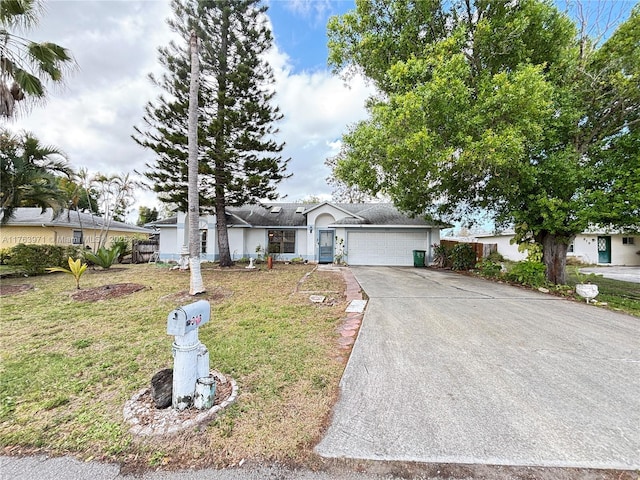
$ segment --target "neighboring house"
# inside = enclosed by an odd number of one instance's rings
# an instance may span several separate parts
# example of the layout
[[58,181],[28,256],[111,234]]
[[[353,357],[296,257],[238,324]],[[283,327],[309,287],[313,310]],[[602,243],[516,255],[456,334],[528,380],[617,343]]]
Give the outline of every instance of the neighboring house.
[[80,212],[65,210],[54,218],[52,209],[46,209],[43,213],[40,207],[34,208],[17,208],[13,217],[9,219],[7,223],[0,225],[0,248],[9,248],[18,244],[81,245],[96,250],[101,235],[106,237],[106,246],[108,247],[114,238],[125,237],[146,238],[155,232],[150,229],[113,221],[106,233],[106,226],[102,217]]
[[[640,235],[616,233],[593,228],[577,235],[569,247],[567,258],[573,257],[586,264],[617,265],[640,266],[640,255],[636,253],[640,250]],[[477,240],[483,243],[496,243],[498,252],[508,260],[520,261],[526,259],[527,253],[518,251],[518,245],[510,243],[514,236],[512,230],[497,234],[490,233],[484,234],[476,234]]]
[[[413,250],[424,250],[428,261],[432,260],[431,245],[439,242],[440,230],[451,225],[430,223],[418,218],[411,218],[401,213],[390,204],[337,204],[326,202],[318,204],[275,203],[226,208],[230,252],[233,260],[271,254],[281,261],[299,258],[310,262],[331,263],[337,260],[353,265],[413,265]],[[175,217],[151,223],[159,232],[159,254],[161,260],[178,260],[188,244],[188,232],[185,226],[185,214],[181,213]],[[219,259],[215,216],[200,216],[201,259],[213,261]]]

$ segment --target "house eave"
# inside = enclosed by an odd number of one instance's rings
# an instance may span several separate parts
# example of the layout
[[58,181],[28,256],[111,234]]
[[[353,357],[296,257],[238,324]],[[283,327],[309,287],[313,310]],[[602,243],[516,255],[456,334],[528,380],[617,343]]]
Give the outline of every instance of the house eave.
[[349,216],[355,218],[362,220],[366,219],[358,215],[330,202],[325,201],[301,212],[302,215],[306,215],[311,212],[315,210],[324,206],[329,206],[336,209]]
[[414,225],[416,224],[409,225],[403,224],[397,225],[373,224],[331,224],[327,227],[334,228],[347,228],[370,229],[420,229],[443,228],[448,228],[446,227],[436,226],[427,224],[423,225]]

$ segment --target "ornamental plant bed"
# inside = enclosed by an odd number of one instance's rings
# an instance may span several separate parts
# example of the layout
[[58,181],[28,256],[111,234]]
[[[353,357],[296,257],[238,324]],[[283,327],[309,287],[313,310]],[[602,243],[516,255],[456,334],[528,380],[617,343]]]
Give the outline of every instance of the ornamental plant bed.
[[[640,285],[636,283],[626,282],[602,277],[599,276],[590,280],[597,284],[599,291],[597,298],[597,303],[600,307],[621,312],[640,317]],[[575,285],[581,282],[574,272],[568,269],[566,273],[567,285],[546,285],[542,287],[546,293],[583,303],[585,300],[575,293]],[[468,271],[456,271],[455,273],[464,275],[477,276],[490,281],[507,284],[521,288],[542,291],[538,288],[527,286],[508,279],[505,275],[500,275],[492,277],[485,276],[476,270],[470,270]]]
[[[92,291],[97,297],[78,302],[69,293],[76,293],[73,277],[59,273],[11,280],[14,285],[33,285],[34,289],[1,298],[2,318],[0,364],[0,444],[6,453],[38,450],[55,455],[70,453],[83,460],[93,458],[120,462],[127,471],[161,466],[168,469],[231,465],[242,461],[278,461],[297,464],[314,461],[313,447],[323,432],[338,391],[338,383],[343,370],[336,328],[343,321],[346,302],[342,293],[330,294],[339,301],[321,308],[309,302],[307,296],[295,293],[297,284],[314,266],[277,264],[277,268],[244,274],[231,270],[204,268],[202,272],[211,308],[211,321],[200,329],[199,336],[210,352],[210,366],[236,380],[239,391],[237,402],[220,412],[211,424],[182,432],[169,438],[138,439],[130,434],[123,417],[123,405],[137,392],[149,385],[152,375],[160,369],[172,367],[172,337],[166,334],[167,315],[173,309],[202,297],[184,297],[189,285],[189,272],[156,268],[154,264],[120,266],[112,271],[83,275],[79,294]],[[331,292],[344,292],[343,277],[315,270],[308,281]],[[106,298],[106,291],[125,291],[113,286],[132,284],[146,287],[134,293]]]

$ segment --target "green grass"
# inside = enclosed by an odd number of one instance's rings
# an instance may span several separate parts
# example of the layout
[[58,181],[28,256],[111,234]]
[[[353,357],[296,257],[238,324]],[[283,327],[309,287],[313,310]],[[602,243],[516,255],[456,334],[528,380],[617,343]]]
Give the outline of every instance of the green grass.
[[[581,275],[581,280],[588,281],[598,286],[599,295],[595,298],[599,302],[606,302],[608,308],[631,314],[640,317],[640,284],[621,281],[605,278],[599,275],[592,274],[590,275]],[[573,287],[579,282],[578,277],[573,269],[567,269],[567,284]]]
[[[301,461],[312,456],[312,447],[326,423],[344,365],[336,359],[337,341],[336,327],[344,315],[344,296],[335,306],[318,306],[308,301],[308,295],[294,293],[299,280],[314,267],[310,265],[278,265],[271,271],[222,270],[203,267],[203,277],[212,306],[211,321],[200,329],[200,338],[210,351],[211,367],[235,378],[241,391],[237,403],[222,413],[210,426],[165,440],[137,440],[131,437],[122,416],[123,403],[141,388],[148,385],[154,372],[172,366],[171,337],[166,334],[166,316],[174,308],[191,300],[176,300],[176,294],[188,290],[189,274],[148,265],[118,266],[108,271],[88,271],[80,282],[83,290],[114,283],[141,283],[149,288],[123,297],[97,302],[77,302],[70,297],[75,291],[74,279],[62,274],[6,280],[2,283],[32,283],[34,290],[2,298],[0,373],[0,445],[39,448],[55,453],[73,453],[82,458],[103,458],[146,465],[227,465],[245,459]],[[344,291],[341,276],[317,271],[311,275],[313,284],[330,291]]]
[[[596,302],[605,303],[607,308],[640,317],[640,284],[609,279],[605,278],[600,275],[592,274],[576,274],[577,265],[567,265],[566,274],[566,285],[546,285],[546,287],[554,293],[562,296],[575,298],[580,301],[585,301],[576,294],[574,290],[576,283],[583,282],[589,282],[598,285],[599,294],[596,298]],[[504,264],[508,272],[511,271],[513,267],[517,262],[506,260],[499,262]],[[497,280],[506,279],[501,274],[492,280]]]

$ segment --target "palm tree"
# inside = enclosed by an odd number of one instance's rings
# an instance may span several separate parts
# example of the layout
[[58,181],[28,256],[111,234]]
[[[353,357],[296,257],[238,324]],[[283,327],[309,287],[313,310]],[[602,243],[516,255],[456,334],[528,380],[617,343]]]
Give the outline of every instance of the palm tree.
[[26,206],[36,206],[44,209],[51,207],[56,214],[66,206],[66,193],[60,188],[59,179],[60,175],[72,176],[72,171],[66,162],[64,155],[56,148],[51,146],[43,146],[31,133],[24,133],[18,136],[11,135],[7,130],[0,130],[0,174],[2,178],[0,193],[0,223],[6,223],[13,215],[16,208]]
[[24,31],[34,26],[43,7],[39,0],[1,0],[0,5],[0,117],[12,118],[15,113],[16,102],[25,100],[35,102],[44,100],[46,96],[45,83],[50,82],[58,83],[62,81],[64,67],[70,67],[75,63],[68,50],[56,44],[49,42],[34,42],[9,31],[13,30]]
[[200,261],[199,218],[198,166],[198,144],[197,133],[198,111],[199,72],[198,39],[196,33],[192,30],[190,40],[191,66],[188,118],[188,210],[189,244],[190,290],[190,294],[194,295],[205,292],[201,274]]

